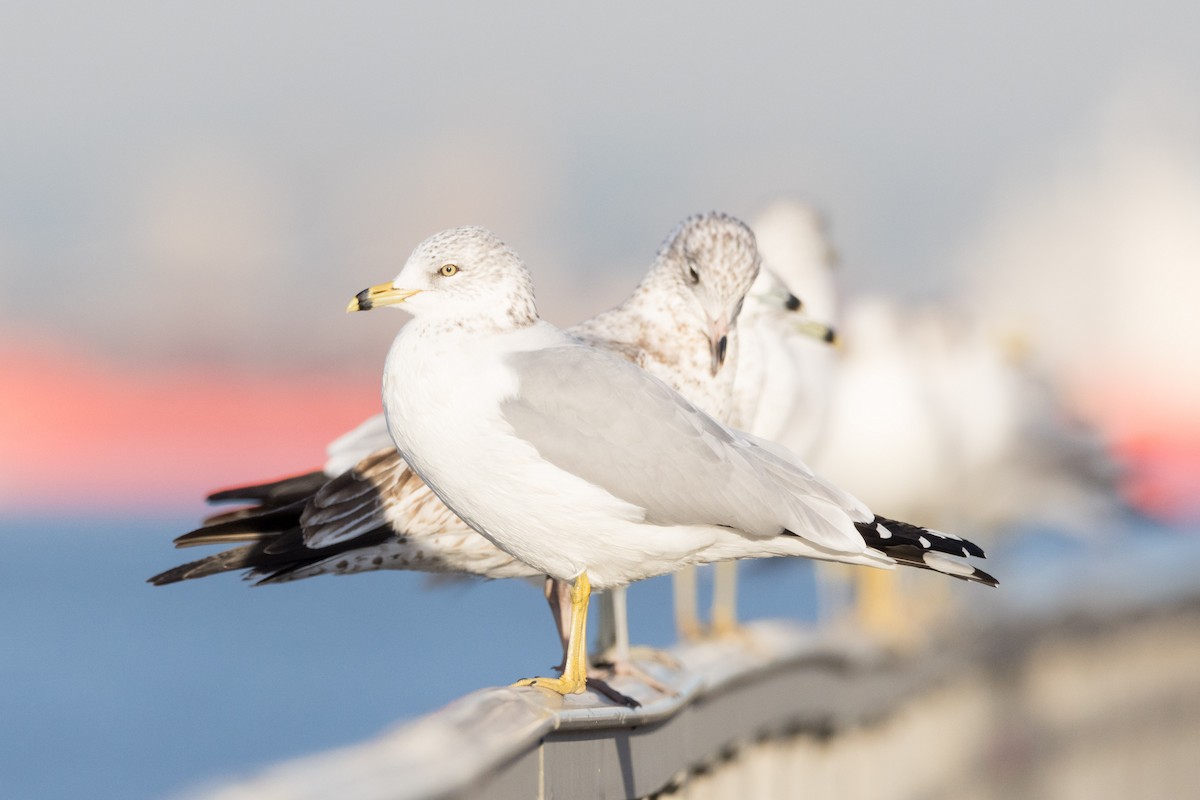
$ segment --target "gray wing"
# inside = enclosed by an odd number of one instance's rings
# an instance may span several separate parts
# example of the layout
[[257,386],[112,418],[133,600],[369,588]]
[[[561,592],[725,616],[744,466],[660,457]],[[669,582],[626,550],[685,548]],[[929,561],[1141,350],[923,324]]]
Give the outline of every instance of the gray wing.
[[871,515],[857,500],[816,478],[800,460],[781,448],[768,448],[717,423],[655,377],[612,355],[583,346],[565,346],[507,355],[506,362],[518,375],[519,392],[502,405],[502,413],[518,437],[531,443],[545,460],[644,510],[649,523],[668,525],[706,524],[727,526],[754,536],[774,536],[786,529],[834,551],[861,552],[865,545],[852,523],[871,520]]
[[326,475],[333,477],[344,473],[355,467],[359,462],[380,450],[394,446],[383,414],[379,413],[369,418],[352,430],[339,437],[327,446],[327,460],[323,468]]

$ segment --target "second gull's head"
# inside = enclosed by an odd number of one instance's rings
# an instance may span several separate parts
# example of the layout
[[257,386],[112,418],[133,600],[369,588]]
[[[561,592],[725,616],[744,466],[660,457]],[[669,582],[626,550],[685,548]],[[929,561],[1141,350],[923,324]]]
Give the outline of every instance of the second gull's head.
[[712,375],[716,375],[725,362],[729,333],[740,311],[743,301],[759,270],[760,260],[753,231],[738,219],[718,211],[690,216],[677,226],[661,247],[653,267],[639,288],[649,296],[672,298],[672,305],[704,326],[710,342]]

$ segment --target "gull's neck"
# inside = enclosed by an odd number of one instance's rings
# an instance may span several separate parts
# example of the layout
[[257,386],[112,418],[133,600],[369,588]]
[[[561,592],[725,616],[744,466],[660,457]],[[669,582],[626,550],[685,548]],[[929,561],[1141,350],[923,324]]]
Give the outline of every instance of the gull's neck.
[[644,288],[640,286],[623,303],[573,327],[572,332],[596,343],[597,340],[606,340],[617,349],[622,345],[648,346],[652,340],[678,335],[680,331],[691,327],[685,323],[694,313],[686,304],[677,292],[664,291],[662,287]]
[[636,312],[644,313],[666,308],[676,308],[685,306],[685,290],[673,266],[666,264],[660,258],[654,265],[622,305]]
[[425,314],[415,317],[404,327],[425,336],[445,336],[473,338],[509,333],[536,325],[540,321],[532,297],[515,303],[494,305],[472,314],[448,316]]

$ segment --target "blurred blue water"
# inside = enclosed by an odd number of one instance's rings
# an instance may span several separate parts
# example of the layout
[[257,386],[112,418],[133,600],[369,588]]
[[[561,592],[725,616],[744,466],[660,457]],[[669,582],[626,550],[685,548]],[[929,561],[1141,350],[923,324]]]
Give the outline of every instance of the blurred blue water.
[[[192,526],[193,519],[184,516],[130,519],[0,519],[5,556],[0,568],[0,798],[155,797],[241,774],[275,761],[364,739],[404,718],[434,709],[471,690],[545,672],[558,659],[557,645],[539,588],[517,581],[468,581],[430,588],[423,575],[397,572],[314,579],[258,589],[230,575],[159,588],[144,583],[147,577],[205,551],[174,551],[169,540]],[[1108,534],[1082,540],[1035,527],[993,543],[988,566],[1003,582],[997,591],[952,582],[953,598],[986,613],[1033,615],[1106,603],[1151,602],[1196,589],[1200,539],[1132,518],[1113,520]],[[742,617],[784,617],[813,622],[816,607],[812,564],[801,559],[745,563],[740,598]],[[631,586],[632,640],[661,647],[673,642],[669,581],[658,579]],[[702,597],[707,603],[711,573],[701,575]]]
[[[429,589],[423,575],[398,572],[314,579],[257,589],[230,575],[163,587],[146,585],[145,578],[209,550],[175,551],[169,540],[192,527],[191,517],[127,519],[0,519],[4,554],[0,572],[0,798],[151,797],[249,771],[274,761],[361,740],[405,717],[435,709],[467,691],[545,672],[558,658],[556,641],[540,589],[517,581],[469,582]],[[745,615],[813,619],[812,567],[803,561],[780,566],[750,565],[741,604]],[[631,588],[633,641],[658,645],[673,642],[669,583],[659,578]]]

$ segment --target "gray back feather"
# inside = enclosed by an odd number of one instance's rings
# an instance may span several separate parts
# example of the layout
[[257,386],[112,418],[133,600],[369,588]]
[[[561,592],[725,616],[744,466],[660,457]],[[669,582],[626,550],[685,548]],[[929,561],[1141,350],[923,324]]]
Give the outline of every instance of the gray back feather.
[[722,525],[759,537],[778,535],[786,528],[835,550],[861,551],[861,538],[851,525],[861,504],[820,481],[787,453],[769,451],[716,423],[659,380],[615,356],[583,346],[570,346],[506,355],[506,363],[519,375],[518,395],[502,404],[502,414],[517,436],[529,442],[547,461],[642,509],[647,522],[664,525]]

